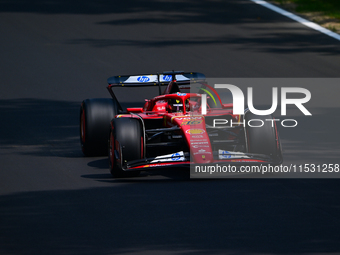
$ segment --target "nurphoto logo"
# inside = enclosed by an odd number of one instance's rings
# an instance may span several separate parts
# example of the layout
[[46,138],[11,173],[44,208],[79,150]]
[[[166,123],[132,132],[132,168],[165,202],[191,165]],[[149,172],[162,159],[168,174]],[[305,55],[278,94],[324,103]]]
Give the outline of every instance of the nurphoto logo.
[[[256,115],[262,116],[269,115],[275,112],[277,108],[278,104],[278,88],[273,86],[272,90],[272,104],[270,108],[265,110],[260,110],[255,108],[253,102],[253,88],[248,86],[247,91],[247,99],[248,109],[245,111],[244,105],[245,101],[244,95],[241,89],[235,85],[229,84],[215,84],[213,88],[223,89],[227,89],[231,92],[233,100],[233,115],[244,115],[248,111]],[[287,105],[295,105],[304,115],[309,116],[313,116],[306,108],[303,104],[309,102],[311,98],[311,94],[309,90],[304,88],[298,87],[281,87],[281,116],[286,116]],[[280,122],[283,127],[293,127],[297,126],[298,122],[294,119],[285,119],[280,121],[280,119],[266,119],[265,121],[271,121],[273,126],[275,122]],[[206,116],[207,112],[207,95],[202,93],[201,108],[201,114]],[[232,120],[220,119],[213,119],[213,126],[220,125],[225,125],[229,123],[231,127],[233,125]],[[250,119],[247,124],[252,127],[260,127],[264,125],[264,121],[259,119]],[[304,96],[301,98],[288,98],[289,93],[301,94]],[[234,124],[246,124],[244,119],[242,123],[238,122]]]

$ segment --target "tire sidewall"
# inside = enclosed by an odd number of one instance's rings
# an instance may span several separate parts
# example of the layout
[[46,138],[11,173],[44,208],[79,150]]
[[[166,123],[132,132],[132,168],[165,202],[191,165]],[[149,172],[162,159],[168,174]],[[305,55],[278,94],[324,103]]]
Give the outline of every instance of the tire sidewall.
[[110,122],[112,118],[114,118],[117,113],[117,103],[113,99],[101,98],[96,98],[92,99],[87,99],[82,102],[80,112],[80,140],[81,146],[83,153],[87,156],[103,156],[107,155],[107,145],[108,137],[110,129]]
[[[245,131],[246,135],[245,136],[247,144],[247,152],[250,153],[263,154],[269,156],[276,162],[282,158],[279,137],[276,125],[275,120],[271,115],[267,115],[263,116],[256,115],[248,111],[245,115],[245,120],[246,124]],[[251,126],[248,124],[250,120],[254,120],[252,119],[262,121],[263,125],[259,127],[255,126],[256,125]]]
[[[128,177],[138,175],[140,171],[132,172],[125,172],[124,170],[126,167],[126,162],[143,158],[143,141],[144,137],[141,122],[139,119],[133,118],[128,118],[125,117],[121,118],[116,118],[111,121],[110,138],[111,153],[109,155],[110,167],[110,171],[113,177]],[[118,159],[116,158],[116,154],[118,155]]]

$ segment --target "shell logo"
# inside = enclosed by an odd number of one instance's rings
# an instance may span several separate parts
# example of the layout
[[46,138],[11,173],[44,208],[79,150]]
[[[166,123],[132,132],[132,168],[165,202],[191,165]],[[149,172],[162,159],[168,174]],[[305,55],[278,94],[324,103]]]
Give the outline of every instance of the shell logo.
[[202,129],[188,129],[186,132],[186,133],[191,134],[202,134],[206,132]]

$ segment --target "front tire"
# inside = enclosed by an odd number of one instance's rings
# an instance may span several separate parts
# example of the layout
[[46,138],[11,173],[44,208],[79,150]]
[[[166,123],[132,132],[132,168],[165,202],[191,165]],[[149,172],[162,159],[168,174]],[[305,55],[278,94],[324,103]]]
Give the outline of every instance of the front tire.
[[109,143],[109,153],[110,171],[113,177],[117,178],[122,177],[130,177],[139,175],[140,171],[134,171],[130,172],[124,171],[127,162],[134,160],[142,159],[144,156],[144,135],[142,125],[140,120],[135,118],[124,118],[116,118],[111,121],[111,125]]
[[[282,156],[280,140],[274,119],[271,115],[261,116],[256,115],[248,111],[245,115],[246,129],[245,127],[246,133],[247,152],[250,153],[263,154],[271,157],[274,164],[282,164]],[[248,120],[254,120],[254,124],[253,126],[248,125]],[[263,123],[262,127],[258,123]]]

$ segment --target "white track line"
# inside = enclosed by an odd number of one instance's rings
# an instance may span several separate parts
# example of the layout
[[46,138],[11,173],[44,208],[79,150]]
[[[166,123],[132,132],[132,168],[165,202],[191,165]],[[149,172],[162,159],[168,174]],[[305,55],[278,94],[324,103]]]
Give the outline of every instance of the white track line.
[[300,17],[294,14],[284,10],[280,8],[265,1],[261,0],[249,0],[255,3],[263,6],[274,11],[283,15],[300,23],[306,26],[325,34],[338,40],[340,40],[340,35],[329,30],[317,24]]

